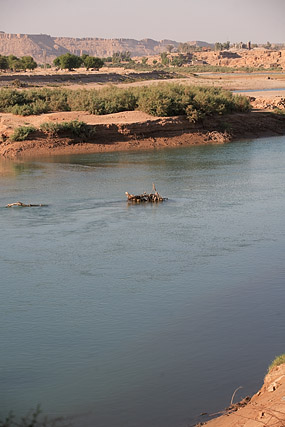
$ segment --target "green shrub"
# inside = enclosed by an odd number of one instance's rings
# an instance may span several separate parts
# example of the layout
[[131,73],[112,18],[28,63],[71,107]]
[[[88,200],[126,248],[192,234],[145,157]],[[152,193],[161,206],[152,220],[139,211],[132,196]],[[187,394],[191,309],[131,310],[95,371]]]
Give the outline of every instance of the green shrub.
[[90,91],[88,98],[88,103],[87,110],[92,114],[99,114],[97,115],[110,114],[115,113],[123,111],[132,111],[136,109],[137,105],[137,98],[132,89],[121,89],[114,87],[109,87],[111,88],[106,88],[99,91],[95,90]]
[[14,89],[5,89],[5,88],[0,90],[0,111],[3,112],[10,112],[9,108],[14,106],[16,105],[20,105],[24,104],[25,100],[24,92],[18,91]]
[[285,364],[285,354],[281,354],[283,355],[278,356],[273,360],[268,369],[268,371],[269,373],[271,369],[282,364]]
[[33,114],[33,110],[32,106],[28,105],[29,104],[26,104],[22,105],[15,105],[11,107],[10,107],[8,111],[13,114],[18,115],[26,116],[31,115]]
[[85,122],[74,120],[75,121],[57,123],[53,122],[47,122],[40,125],[40,130],[45,134],[51,137],[58,136],[66,134],[75,137],[82,137],[80,138],[92,137],[95,133],[95,128],[88,126]]
[[186,108],[185,113],[186,111],[186,116],[189,121],[190,122],[195,123],[201,121],[205,116],[206,115],[192,106],[194,105],[188,105]]
[[48,89],[43,89],[20,91],[13,89],[0,89],[0,112],[10,112],[14,114],[25,115],[39,114],[57,111],[70,111],[70,107],[67,100],[69,92],[63,89],[58,89],[54,90]]
[[30,135],[36,131],[36,128],[32,126],[20,126],[14,130],[14,132],[11,137],[12,140],[15,141],[21,141],[29,139]]
[[157,116],[169,116],[185,114],[185,110],[186,106],[185,101],[186,101],[183,97],[183,86],[172,84],[160,84],[158,85],[141,88],[138,91],[138,109],[152,115]]

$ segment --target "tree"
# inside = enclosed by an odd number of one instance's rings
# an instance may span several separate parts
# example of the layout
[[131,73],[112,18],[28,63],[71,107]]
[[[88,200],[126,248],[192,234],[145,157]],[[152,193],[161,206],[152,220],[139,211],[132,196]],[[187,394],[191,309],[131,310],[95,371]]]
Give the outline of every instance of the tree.
[[216,42],[214,47],[215,51],[221,51],[223,49],[222,44],[223,43],[217,42]]
[[230,42],[228,41],[224,43],[216,42],[215,44],[215,48],[214,46],[215,51],[228,50],[230,47]]
[[115,64],[123,62],[130,62],[131,60],[131,55],[129,51],[125,51],[121,52],[114,52],[112,58],[112,63]]
[[23,64],[22,64],[20,59],[17,57],[13,55],[9,55],[7,58],[8,64],[8,68],[13,71],[17,71],[23,69]]
[[174,48],[174,46],[170,44],[168,45],[167,46],[167,52],[171,53]]
[[104,66],[104,64],[103,60],[98,57],[94,57],[87,55],[82,55],[82,57],[83,63],[86,68],[86,70],[89,70],[91,68],[98,70]]
[[189,53],[193,51],[194,49],[195,48],[187,43],[180,43],[178,46],[178,51],[182,53]]
[[56,57],[53,62],[54,65],[58,68],[60,68],[60,57]]
[[24,70],[28,70],[26,69],[32,70],[36,68],[37,68],[37,64],[34,60],[33,57],[29,56],[23,56],[21,59],[21,60],[23,67]]
[[0,55],[0,70],[7,70],[9,68],[8,61],[7,57]]
[[55,66],[56,66],[62,69],[68,69],[70,72],[72,69],[79,68],[82,64],[82,58],[73,54],[67,53],[58,57],[53,61]]
[[160,54],[161,58],[161,63],[164,65],[169,65],[169,60],[168,56],[166,52],[163,52]]
[[123,61],[127,62],[131,60],[131,53],[128,51],[123,51],[121,54],[122,61]]
[[179,55],[174,57],[172,60],[171,64],[174,66],[180,67],[184,64],[187,63],[187,59],[184,55],[180,54]]
[[228,50],[230,47],[230,41],[226,41],[228,42],[223,43],[223,49]]

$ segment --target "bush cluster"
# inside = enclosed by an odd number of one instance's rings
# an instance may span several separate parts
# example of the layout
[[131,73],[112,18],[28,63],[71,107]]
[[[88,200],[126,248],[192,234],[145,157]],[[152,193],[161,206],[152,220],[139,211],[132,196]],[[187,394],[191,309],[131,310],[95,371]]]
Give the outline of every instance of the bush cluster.
[[21,126],[15,129],[15,130],[11,137],[11,140],[16,141],[22,141],[30,139],[32,135],[36,132],[40,132],[47,136],[51,137],[64,136],[81,138],[82,139],[89,138],[95,135],[95,128],[86,124],[86,123],[82,121],[74,120],[75,121],[57,123],[59,122],[46,122],[41,124],[39,128],[36,128],[32,126]]
[[39,129],[45,134],[49,136],[59,136],[66,135],[74,137],[78,137],[85,138],[93,136],[95,133],[95,128],[89,126],[83,121],[74,120],[69,122],[60,122],[62,123],[54,122],[46,122],[40,125]]
[[79,68],[84,65],[86,68],[87,71],[91,68],[98,70],[102,67],[104,66],[104,62],[101,58],[95,57],[90,56],[84,53],[81,57],[70,53],[67,53],[62,55],[55,58],[53,62],[55,66],[61,69],[66,69],[70,70],[70,71],[74,69]]
[[28,70],[32,70],[36,68],[37,64],[31,56],[24,56],[20,58],[17,57],[13,55],[5,56],[0,55],[0,70],[5,70],[18,71],[22,70],[24,71],[28,69]]
[[32,126],[21,126],[17,128],[16,128],[14,132],[11,137],[12,140],[15,141],[23,141],[29,139],[30,136],[35,132],[36,132],[36,128]]
[[66,89],[43,89],[20,91],[13,89],[0,89],[0,111],[23,115],[27,115],[65,111],[87,111],[93,114],[101,115],[127,111],[139,110],[155,116],[164,116],[185,115],[193,122],[197,121],[208,115],[222,114],[247,111],[251,108],[249,101],[245,96],[234,95],[230,92],[219,88],[191,86],[170,83],[125,89],[114,87],[110,87],[99,90],[89,90],[83,89],[74,91]]

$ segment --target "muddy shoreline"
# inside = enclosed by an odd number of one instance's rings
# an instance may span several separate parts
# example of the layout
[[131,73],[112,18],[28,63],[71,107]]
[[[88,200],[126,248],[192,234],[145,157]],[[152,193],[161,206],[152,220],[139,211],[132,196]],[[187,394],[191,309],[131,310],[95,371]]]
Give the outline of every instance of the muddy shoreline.
[[192,124],[184,117],[155,118],[138,112],[129,112],[119,113],[107,116],[93,116],[83,112],[71,113],[56,113],[26,118],[5,114],[0,115],[0,131],[6,136],[16,127],[25,123],[34,125],[45,121],[82,119],[90,126],[94,126],[96,133],[92,140],[81,140],[67,137],[61,138],[55,137],[51,138],[39,136],[31,140],[12,142],[9,138],[0,144],[0,156],[7,158],[39,157],[55,155],[137,150],[145,150],[204,144],[221,144],[236,140],[272,136],[285,135],[285,116],[267,112],[254,111],[250,113],[236,113],[230,115],[206,118],[201,124]]

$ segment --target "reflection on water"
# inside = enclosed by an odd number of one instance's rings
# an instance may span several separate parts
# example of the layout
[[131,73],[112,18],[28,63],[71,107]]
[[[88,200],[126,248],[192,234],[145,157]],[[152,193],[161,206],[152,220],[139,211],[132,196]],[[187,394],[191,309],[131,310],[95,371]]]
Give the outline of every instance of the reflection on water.
[[[186,426],[194,423],[201,412],[214,412],[226,406],[234,389],[242,384],[244,394],[253,393],[259,387],[270,360],[277,354],[284,352],[284,231],[284,174],[285,146],[283,137],[216,145],[136,153],[111,153],[62,157],[24,163],[1,161],[0,225],[1,233],[0,260],[1,281],[0,296],[1,353],[0,360],[0,418],[11,409],[22,414],[39,402],[49,415],[75,415],[75,426]],[[127,205],[124,193],[150,191],[153,183],[169,201],[158,205]],[[5,209],[4,205],[18,200],[28,203],[47,203],[43,208]]]

